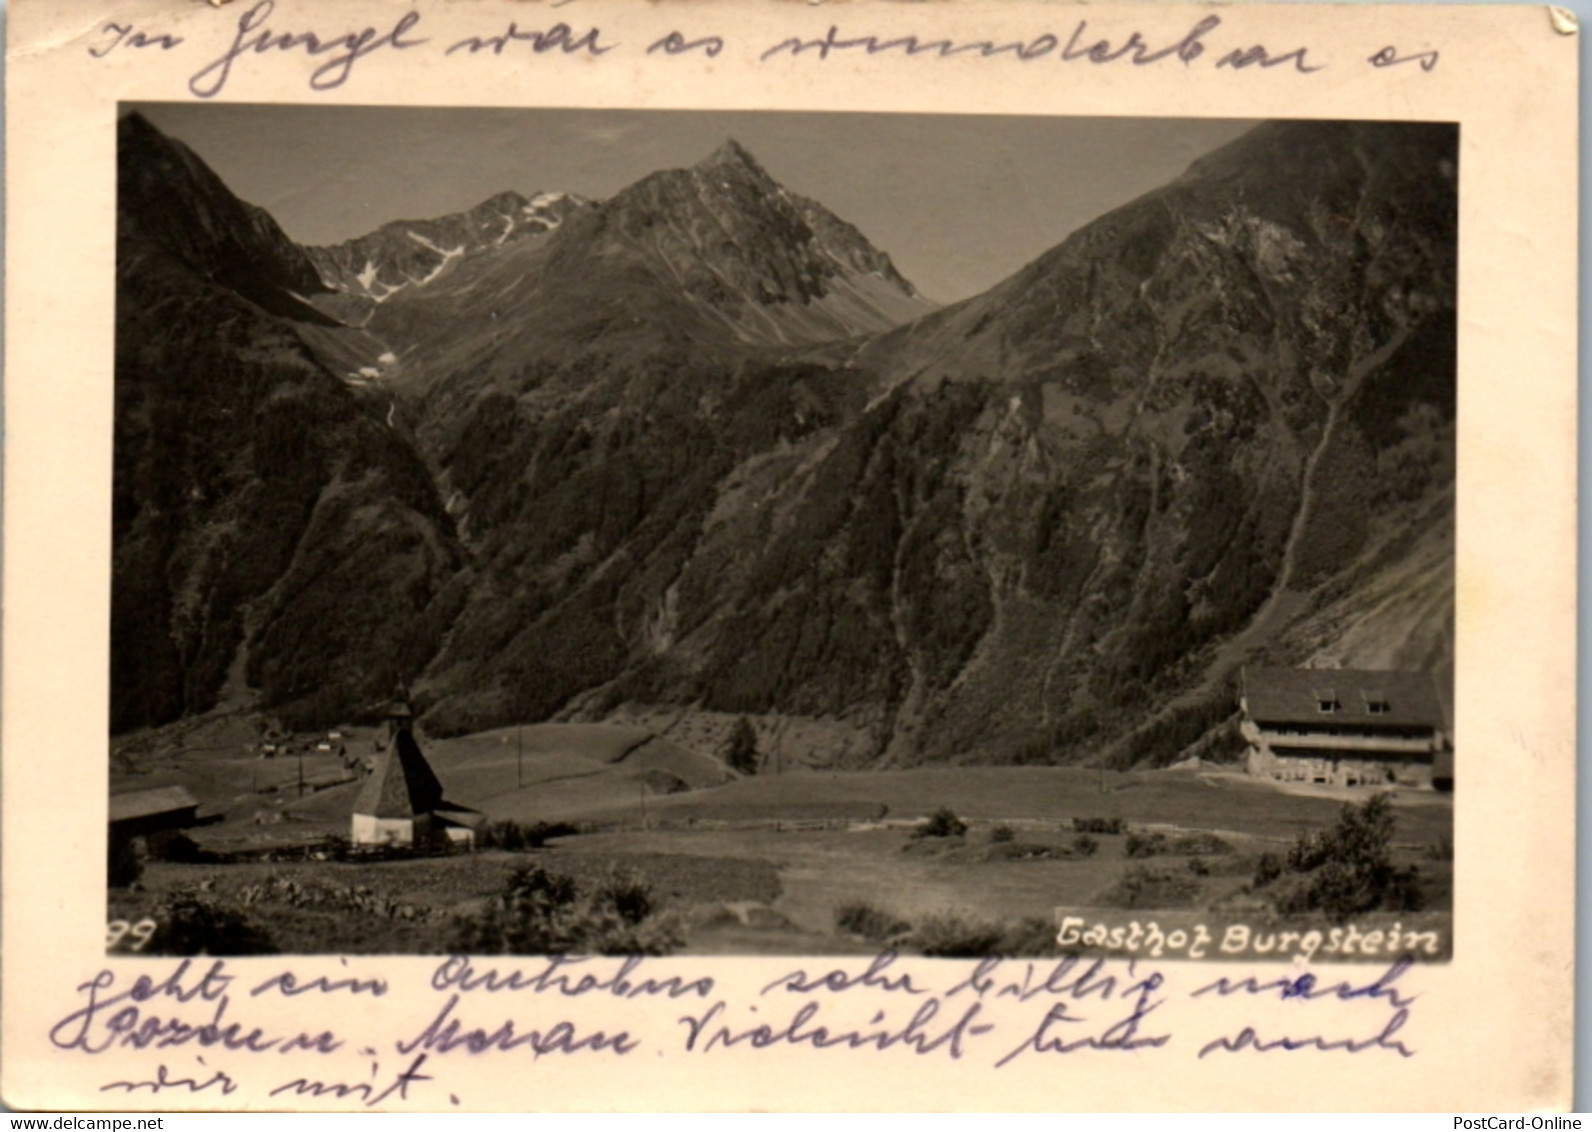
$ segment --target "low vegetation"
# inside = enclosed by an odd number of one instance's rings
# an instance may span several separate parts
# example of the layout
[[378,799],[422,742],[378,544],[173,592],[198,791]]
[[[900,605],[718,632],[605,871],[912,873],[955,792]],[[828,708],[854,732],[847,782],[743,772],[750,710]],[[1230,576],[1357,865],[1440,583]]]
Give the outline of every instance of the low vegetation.
[[576,880],[534,864],[515,870],[500,893],[480,913],[457,920],[450,949],[469,954],[613,954],[666,955],[684,942],[679,925],[671,916],[654,914],[655,902],[649,885],[632,874],[614,871],[584,891]]
[[1232,846],[1215,835],[1207,833],[1198,833],[1175,837],[1170,837],[1161,833],[1129,833],[1124,844],[1124,852],[1127,857],[1137,859],[1164,856],[1200,857],[1232,853]]
[[835,909],[834,918],[835,927],[841,932],[875,942],[883,942],[911,930],[911,925],[893,914],[865,901],[846,902]]
[[1099,904],[1108,907],[1135,909],[1161,909],[1183,907],[1193,904],[1200,891],[1199,881],[1186,870],[1181,871],[1165,866],[1134,865],[1129,867],[1112,887],[1099,897]]
[[1423,909],[1425,902],[1417,867],[1395,865],[1390,857],[1394,820],[1390,797],[1383,793],[1358,806],[1345,805],[1332,828],[1300,836],[1283,859],[1267,853],[1257,864],[1251,887],[1257,891],[1265,890],[1277,912],[1286,915],[1320,913],[1336,923],[1373,911],[1411,912]]
[[144,953],[165,956],[234,956],[274,954],[278,949],[269,932],[244,911],[224,902],[195,891],[179,890],[168,895],[158,906],[151,918],[157,926]]
[[915,838],[939,838],[960,837],[966,834],[968,827],[948,806],[942,806],[913,829],[911,836]]
[[568,822],[544,822],[523,823],[510,820],[502,820],[484,823],[476,832],[476,845],[478,849],[499,849],[509,851],[520,851],[543,848],[553,838],[573,835],[580,831]]
[[1071,830],[1086,834],[1119,835],[1127,832],[1127,823],[1121,817],[1080,817],[1076,816],[1071,819]]

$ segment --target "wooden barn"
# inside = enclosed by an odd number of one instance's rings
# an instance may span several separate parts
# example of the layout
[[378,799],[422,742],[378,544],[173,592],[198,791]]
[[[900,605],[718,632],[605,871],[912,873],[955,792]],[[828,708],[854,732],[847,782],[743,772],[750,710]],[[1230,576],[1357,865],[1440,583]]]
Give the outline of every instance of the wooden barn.
[[175,785],[114,794],[109,797],[108,821],[110,836],[114,839],[129,839],[167,830],[181,829],[199,824],[197,814],[199,802],[186,787]]
[[1240,685],[1241,732],[1248,745],[1247,768],[1250,774],[1275,780],[1339,786],[1399,786],[1424,789],[1453,789],[1452,750],[1444,737],[1445,717],[1435,680],[1429,673],[1348,669],[1244,668]]

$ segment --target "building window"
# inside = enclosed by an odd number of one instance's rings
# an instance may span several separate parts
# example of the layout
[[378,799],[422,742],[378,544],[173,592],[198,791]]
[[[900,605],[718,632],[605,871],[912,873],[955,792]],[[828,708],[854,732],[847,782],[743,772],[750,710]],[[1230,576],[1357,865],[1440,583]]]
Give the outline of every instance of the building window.
[[1364,696],[1367,713],[1373,715],[1380,715],[1387,714],[1390,710],[1390,706],[1384,693],[1378,692],[1364,692]]
[[1316,689],[1315,695],[1319,712],[1327,714],[1335,713],[1342,708],[1334,689]]

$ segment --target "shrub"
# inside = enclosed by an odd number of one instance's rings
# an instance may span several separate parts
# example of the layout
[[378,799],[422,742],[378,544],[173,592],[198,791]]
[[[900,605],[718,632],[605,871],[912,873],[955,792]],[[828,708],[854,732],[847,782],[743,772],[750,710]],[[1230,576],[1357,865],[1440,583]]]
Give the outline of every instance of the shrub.
[[1119,817],[1106,818],[1102,817],[1073,817],[1071,824],[1072,830],[1082,833],[1112,835],[1119,835],[1126,832],[1127,826],[1125,821]]
[[1453,844],[1449,836],[1444,835],[1439,837],[1425,847],[1424,854],[1426,860],[1437,862],[1452,862],[1454,858]]
[[1095,838],[1086,833],[1081,833],[1075,836],[1071,844],[1071,849],[1074,855],[1082,857],[1088,857],[1093,855],[1098,851],[1099,843]]
[[1057,924],[1038,917],[1027,917],[1005,928],[999,951],[1003,956],[1020,957],[1045,957],[1059,955],[1060,949],[1057,940]]
[[1302,835],[1289,850],[1286,862],[1288,871],[1302,875],[1300,880],[1285,890],[1274,900],[1278,911],[1286,915],[1319,912],[1340,923],[1359,914],[1379,910],[1405,912],[1418,910],[1425,904],[1417,869],[1393,865],[1390,852],[1394,823],[1391,800],[1387,795],[1376,795],[1359,806],[1345,805],[1331,829]]
[[991,842],[996,843],[1002,843],[1014,841],[1015,836],[1015,832],[1009,825],[1001,824],[992,828],[990,835]]
[[539,821],[527,824],[508,820],[501,820],[483,824],[476,832],[476,844],[478,848],[511,851],[523,851],[543,848],[548,841],[556,837],[571,835],[579,831],[576,827],[566,822],[551,822]]
[[178,890],[166,896],[152,916],[158,925],[145,954],[174,956],[231,956],[275,954],[277,949],[268,932],[253,921],[242,911],[216,900],[188,890]]
[[1125,854],[1131,858],[1146,858],[1158,856],[1206,856],[1232,853],[1232,847],[1220,838],[1208,833],[1196,833],[1174,838],[1158,833],[1140,834],[1130,833],[1125,843]]
[[876,942],[881,942],[911,930],[911,925],[887,911],[864,901],[850,901],[837,907],[833,916],[837,930]]
[[513,954],[561,954],[572,953],[664,955],[682,943],[677,924],[670,917],[653,915],[654,903],[650,888],[643,880],[620,872],[602,878],[590,893],[583,893],[572,878],[532,865],[515,870],[502,890],[481,913],[457,920],[450,948],[459,952]]
[[721,751],[721,759],[730,769],[740,774],[749,776],[757,774],[759,754],[756,733],[746,716],[740,716],[736,721]]
[[1146,858],[1164,854],[1167,850],[1167,839],[1164,834],[1156,833],[1147,834],[1131,833],[1127,837],[1124,846],[1125,855],[1130,858]]
[[1211,871],[1209,865],[1200,857],[1192,857],[1187,862],[1188,869],[1191,874],[1198,877],[1204,877],[1209,876]]
[[949,807],[942,806],[911,831],[914,838],[940,837],[959,837],[965,834],[968,827]]
[[940,913],[929,916],[920,923],[913,935],[912,942],[926,957],[981,958],[999,953],[1007,932],[1000,924],[970,919],[954,913]]
[[1272,852],[1263,852],[1256,861],[1252,886],[1258,889],[1270,884],[1282,875],[1284,864],[1282,858]]

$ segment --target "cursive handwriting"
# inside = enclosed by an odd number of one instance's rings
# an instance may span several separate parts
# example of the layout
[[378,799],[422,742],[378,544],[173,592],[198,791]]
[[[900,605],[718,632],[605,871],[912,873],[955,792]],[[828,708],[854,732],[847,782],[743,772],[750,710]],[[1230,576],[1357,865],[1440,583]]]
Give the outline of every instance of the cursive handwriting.
[[1260,983],[1253,977],[1240,980],[1220,978],[1192,992],[1189,997],[1198,998],[1213,991],[1221,998],[1241,992],[1252,995],[1266,995],[1275,993],[1282,1002],[1292,999],[1312,1000],[1330,996],[1341,1001],[1386,999],[1394,1009],[1404,1009],[1414,1002],[1414,996],[1403,997],[1392,984],[1413,966],[1413,960],[1406,958],[1395,963],[1373,982],[1359,987],[1346,981],[1320,987],[1315,973],[1305,972],[1291,978],[1285,977]]
[[527,43],[534,54],[543,54],[557,49],[566,54],[574,54],[584,50],[593,56],[600,56],[614,49],[618,44],[604,45],[600,43],[601,30],[595,27],[578,37],[568,24],[559,22],[544,31],[534,30],[522,30],[512,20],[500,35],[481,37],[467,37],[446,48],[445,54],[450,55],[465,49],[471,56],[489,48],[494,55],[501,55],[510,43]]
[[[763,52],[759,59],[764,62],[786,53],[795,57],[813,50],[820,60],[827,60],[832,53],[859,50],[870,56],[896,50],[908,56],[927,54],[940,59],[972,53],[983,59],[1003,55],[1024,63],[1054,55],[1062,62],[1086,61],[1095,64],[1109,64],[1124,59],[1139,67],[1174,58],[1188,66],[1207,52],[1206,37],[1223,23],[1220,16],[1206,15],[1178,40],[1156,50],[1136,29],[1117,44],[1106,38],[1088,41],[1088,20],[1078,21],[1065,45],[1056,34],[1045,33],[1029,39],[1000,43],[986,39],[959,42],[951,39],[922,40],[915,34],[882,40],[873,34],[842,38],[838,26],[831,25],[825,37],[813,39],[790,37]],[[1271,68],[1291,62],[1298,73],[1315,73],[1325,66],[1308,64],[1306,47],[1276,54],[1261,44],[1228,52],[1217,60],[1214,66],[1242,69],[1252,66]]]
[[108,41],[88,48],[89,55],[95,58],[103,58],[116,48],[122,46],[137,48],[157,46],[164,50],[171,50],[183,42],[182,37],[165,34],[149,34],[129,24],[108,22],[99,30],[113,37]]
[[[739,44],[710,28],[696,28],[690,36],[678,29],[629,49],[649,57],[672,58],[696,54],[711,59],[739,46],[761,64],[778,60],[889,57],[933,59],[1002,59],[1027,64],[1046,59],[1074,65],[1146,67],[1172,63],[1229,71],[1274,70],[1309,76],[1327,67],[1315,45],[1279,46],[1233,39],[1233,28],[1218,14],[1206,14],[1179,33],[1163,34],[1138,29],[1101,34],[1084,18],[1068,27],[1030,32],[1013,38],[955,37],[914,33],[888,36],[843,33],[840,24],[831,24],[822,35],[797,34]],[[223,93],[240,59],[297,52],[316,61],[307,83],[315,92],[333,91],[348,82],[359,60],[380,51],[407,51],[433,43],[416,32],[423,14],[412,8],[388,25],[341,31],[273,29],[266,24],[276,11],[276,0],[258,0],[236,20],[230,45],[188,78],[191,95],[206,100]],[[598,60],[625,47],[596,26],[578,28],[562,21],[535,28],[511,20],[503,27],[435,44],[430,50],[460,59],[521,53]],[[99,27],[100,38],[86,49],[98,60],[121,48],[157,48],[167,52],[186,44],[183,37],[136,27],[132,23],[108,22]],[[1360,65],[1382,70],[1413,63],[1420,72],[1434,71],[1441,55],[1437,48],[1408,52],[1390,43],[1368,54],[1357,54]]]
[[1359,1053],[1369,1049],[1384,1049],[1396,1052],[1406,1059],[1416,1054],[1401,1042],[1390,1040],[1404,1025],[1408,1018],[1408,1010],[1401,1009],[1392,1015],[1380,1033],[1373,1037],[1362,1040],[1343,1039],[1330,1041],[1319,1035],[1306,1038],[1279,1037],[1269,1041],[1261,1039],[1253,1027],[1246,1026],[1236,1036],[1217,1038],[1202,1047],[1198,1056],[1202,1059],[1212,1052],[1238,1052],[1249,1048],[1258,1052],[1311,1050]]
[[[1402,957],[1371,978],[1328,978],[1304,966],[1216,977],[1196,966],[1070,955],[1044,960],[929,961],[886,950],[871,957],[789,965],[779,977],[725,989],[696,962],[635,957],[530,957],[511,967],[455,954],[433,965],[429,974],[397,981],[349,968],[319,975],[292,962],[257,969],[220,959],[185,959],[135,977],[111,968],[76,986],[78,1000],[47,1031],[55,1048],[96,1057],[110,1051],[146,1062],[115,1060],[102,1094],[250,1098],[250,1089],[232,1070],[238,1056],[276,1057],[277,1072],[252,1085],[255,1099],[317,1100],[367,1108],[433,1098],[420,1087],[439,1078],[444,1056],[606,1060],[787,1050],[836,1051],[829,1056],[905,1056],[981,1062],[999,1071],[1019,1060],[1159,1052],[1191,1062],[1225,1054],[1416,1056],[1407,1034],[1418,1003],[1415,957]],[[277,1032],[237,1016],[247,1011],[295,1018],[307,1001],[330,1006],[360,1001],[371,1010],[350,1012],[350,1040],[330,1031]],[[540,996],[513,1002],[543,1008],[538,1016],[508,1016],[503,995]],[[605,1012],[599,1029],[584,1008],[596,1003]],[[390,999],[397,1016],[375,1010],[375,999]],[[298,1052],[315,1055],[315,1063],[279,1060]],[[223,1052],[231,1054],[224,1069],[205,1062]],[[404,1004],[412,994],[422,998],[415,1017]]]
[[275,8],[275,0],[260,0],[240,17],[232,44],[226,52],[194,74],[188,84],[190,92],[200,98],[212,98],[221,92],[230,77],[234,61],[247,53],[263,54],[272,50],[286,51],[300,49],[312,57],[332,54],[311,73],[308,86],[317,91],[333,90],[346,82],[357,60],[384,48],[406,50],[425,44],[428,40],[421,38],[405,38],[421,20],[420,12],[412,10],[400,17],[389,32],[380,35],[374,27],[329,37],[315,32],[273,32],[262,27]]
[[1140,1022],[1161,1006],[1164,1000],[1150,997],[1164,985],[1164,976],[1155,972],[1125,989],[1123,997],[1132,996],[1134,1000],[1129,1015],[1112,1023],[1099,1035],[1089,1034],[1069,1041],[1051,1031],[1051,1027],[1059,1023],[1083,1024],[1089,1020],[1070,1015],[1068,1002],[1059,1002],[1052,1005],[1033,1034],[999,1060],[995,1066],[1000,1069],[1026,1052],[1067,1054],[1081,1049],[1129,1051],[1145,1048],[1161,1048],[1171,1039],[1170,1033],[1142,1038],[1137,1035]]
[[897,961],[896,953],[888,951],[877,955],[863,972],[855,975],[838,968],[818,977],[809,977],[803,968],[784,975],[763,987],[760,993],[765,995],[778,987],[793,993],[808,993],[820,989],[840,993],[859,987],[916,995],[926,993],[923,989],[913,986],[910,975],[904,974],[891,978],[883,973]]
[[660,980],[631,978],[645,961],[645,957],[632,955],[624,958],[611,974],[593,974],[579,970],[594,963],[590,957],[550,956],[539,970],[528,973],[516,969],[501,975],[495,968],[478,973],[467,956],[451,956],[434,971],[430,981],[431,989],[494,993],[503,991],[541,993],[555,992],[571,998],[594,993],[626,999],[663,996],[673,999],[692,994],[706,998],[716,985],[710,975],[689,980],[674,976]]
[[[378,1093],[374,1082],[327,1082],[300,1077],[285,1083],[271,1090],[268,1095],[274,1097],[287,1093],[297,1096],[323,1097],[329,1094],[338,1099],[357,1097],[369,1108],[385,1101],[396,1093],[399,1100],[408,1101],[408,1089],[411,1084],[435,1079],[429,1075],[420,1074],[419,1069],[427,1060],[427,1054],[421,1054],[412,1061],[407,1068],[400,1072],[388,1086]],[[372,1063],[371,1077],[379,1071],[379,1063]]]
[[[235,1092],[239,1086],[227,1073],[217,1070],[208,1079],[201,1082],[196,1077],[171,1077],[167,1066],[163,1063],[158,1066],[155,1077],[147,1080],[137,1081],[118,1081],[101,1086],[100,1091],[104,1092],[123,1088],[128,1094],[147,1088],[154,1095],[168,1089],[185,1089],[190,1093],[195,1093],[219,1086],[223,1095]],[[199,1064],[204,1065],[204,1058],[198,1058]]]
[[[225,972],[225,962],[217,959],[196,982],[185,984],[192,965],[186,958],[162,981],[142,975],[125,991],[104,997],[100,993],[115,988],[116,976],[108,969],[75,989],[88,997],[87,1003],[58,1020],[49,1031],[49,1040],[58,1048],[98,1055],[113,1048],[164,1049],[194,1044],[256,1053],[271,1050],[284,1053],[300,1050],[330,1054],[343,1044],[331,1031],[271,1036],[258,1027],[224,1020],[231,1001],[227,990],[234,978]],[[144,1004],[157,1000],[171,1002],[178,1008],[195,1002],[214,1007],[209,1017],[200,1023],[146,1009]]]
[[609,1051],[621,1056],[632,1052],[639,1044],[626,1030],[610,1035],[599,1030],[582,1036],[573,1021],[559,1020],[543,1029],[531,1029],[518,1033],[512,1020],[503,1021],[490,1031],[483,1027],[471,1027],[452,1016],[460,1000],[456,993],[447,1002],[429,1024],[413,1038],[396,1042],[396,1047],[402,1055],[425,1049],[445,1053],[462,1047],[467,1053],[504,1052],[523,1048],[538,1059],[546,1054]]
[[736,1029],[720,1022],[728,1006],[721,1000],[701,1015],[684,1015],[676,1021],[689,1029],[684,1044],[688,1052],[704,1052],[746,1044],[755,1050],[784,1045],[826,1049],[841,1047],[852,1050],[870,1048],[882,1051],[902,1045],[920,1056],[944,1050],[953,1060],[963,1057],[965,1040],[990,1032],[993,1025],[973,1022],[983,1007],[975,1001],[951,1024],[935,1033],[930,1027],[941,1011],[940,999],[932,998],[922,1003],[906,1025],[889,1026],[883,1012],[876,1012],[866,1028],[832,1030],[828,1025],[810,1025],[821,1012],[821,1004],[809,1000],[787,1022],[771,1025],[767,1023]]
[[292,970],[286,970],[254,987],[249,993],[252,998],[273,990],[285,997],[295,997],[314,992],[324,994],[343,992],[357,995],[367,993],[377,997],[385,995],[388,989],[386,981],[380,978],[362,980],[353,977],[331,982],[323,976],[304,983],[299,982],[299,978]]

